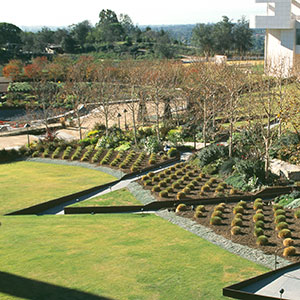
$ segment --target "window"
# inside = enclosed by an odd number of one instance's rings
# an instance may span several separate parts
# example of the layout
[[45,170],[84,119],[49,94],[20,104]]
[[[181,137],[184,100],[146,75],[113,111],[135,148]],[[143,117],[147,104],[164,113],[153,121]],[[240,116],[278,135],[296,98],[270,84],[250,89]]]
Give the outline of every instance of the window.
[[300,29],[296,29],[296,45],[300,45]]

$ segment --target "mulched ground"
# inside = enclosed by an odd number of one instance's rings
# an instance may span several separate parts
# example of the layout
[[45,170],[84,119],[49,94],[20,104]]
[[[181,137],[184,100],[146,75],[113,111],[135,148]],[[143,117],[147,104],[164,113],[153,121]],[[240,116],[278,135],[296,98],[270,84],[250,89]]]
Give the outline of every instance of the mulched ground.
[[[265,217],[265,226],[264,233],[268,238],[269,244],[265,246],[258,246],[256,243],[256,238],[253,233],[254,231],[254,223],[252,218],[256,211],[252,207],[252,203],[248,202],[247,207],[243,216],[243,220],[242,233],[239,235],[231,235],[231,222],[234,217],[233,209],[236,204],[226,204],[226,208],[224,212],[224,216],[222,219],[222,225],[210,225],[210,217],[214,210],[215,205],[205,205],[205,210],[204,217],[194,219],[194,211],[188,206],[188,211],[176,213],[180,216],[191,219],[202,225],[211,228],[216,233],[236,243],[245,245],[251,248],[256,248],[261,250],[267,254],[275,254],[276,250],[283,247],[283,240],[277,237],[278,232],[275,230],[275,226],[272,205],[264,205],[263,209],[263,213]],[[292,233],[292,238],[295,242],[295,246],[297,250],[296,256],[286,258],[291,261],[296,262],[300,261],[300,219],[294,218],[294,210],[286,209],[287,222]],[[282,256],[283,250],[280,250],[277,255]]]

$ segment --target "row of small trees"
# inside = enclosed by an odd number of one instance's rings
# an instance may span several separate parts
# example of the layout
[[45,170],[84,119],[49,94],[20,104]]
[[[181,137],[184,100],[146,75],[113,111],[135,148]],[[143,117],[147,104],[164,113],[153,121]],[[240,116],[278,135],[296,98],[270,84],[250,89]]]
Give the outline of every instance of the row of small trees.
[[[229,137],[229,157],[233,155],[233,142],[236,131],[242,127],[253,133],[252,145],[249,149],[249,156],[260,158],[266,157],[266,171],[269,167],[269,150],[275,137],[282,134],[285,125],[289,124],[298,134],[300,125],[298,118],[299,110],[299,82],[296,76],[286,79],[286,72],[283,68],[271,66],[269,72],[277,76],[267,76],[251,67],[245,68],[238,65],[203,63],[194,63],[188,66],[172,61],[135,61],[131,60],[119,62],[104,61],[98,62],[87,56],[83,56],[76,63],[48,62],[42,58],[38,58],[30,65],[25,66],[22,71],[32,82],[36,96],[43,111],[51,110],[56,102],[71,103],[77,117],[77,122],[81,133],[81,121],[79,109],[83,106],[91,106],[98,107],[98,113],[108,129],[109,120],[115,119],[119,106],[112,103],[122,102],[126,107],[130,117],[135,139],[138,124],[144,124],[149,121],[150,114],[154,117],[157,139],[160,140],[160,122],[173,121],[190,125],[192,135],[200,131],[205,145],[223,130]],[[49,78],[56,80],[63,78],[63,83],[49,84]],[[274,123],[278,123],[277,129],[272,129]],[[43,118],[47,120],[49,114],[45,113]]]

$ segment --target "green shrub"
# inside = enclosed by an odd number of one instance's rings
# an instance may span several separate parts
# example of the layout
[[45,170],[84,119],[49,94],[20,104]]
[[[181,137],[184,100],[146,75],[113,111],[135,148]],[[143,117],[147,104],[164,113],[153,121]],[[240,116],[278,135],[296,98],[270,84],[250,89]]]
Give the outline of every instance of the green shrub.
[[183,191],[185,194],[189,194],[191,191],[192,190],[188,187],[185,187],[183,190]]
[[190,180],[189,176],[185,175],[182,177],[183,182],[184,181],[189,181]]
[[285,222],[281,222],[276,225],[276,230],[279,231],[283,230],[284,229],[288,229],[288,224]]
[[167,153],[170,158],[175,157],[179,154],[179,153],[176,148],[171,147],[173,148],[169,149]]
[[183,174],[184,173],[180,170],[179,170],[175,172],[175,175],[178,176],[182,176]]
[[219,211],[224,212],[225,208],[223,205],[218,205],[214,207],[214,211]]
[[293,239],[291,238],[287,238],[283,240],[283,246],[285,247],[294,246],[295,243]]
[[285,217],[285,211],[281,209],[279,209],[275,211],[274,214],[275,217],[280,215],[284,215]]
[[160,180],[158,176],[154,176],[153,178],[152,176],[152,182],[154,183],[155,182],[159,182]]
[[202,211],[195,211],[194,216],[194,218],[197,218],[195,219],[199,218],[204,217],[204,215]]
[[254,204],[261,203],[262,203],[262,199],[260,198],[256,198],[254,202]]
[[213,225],[221,225],[222,223],[222,219],[220,217],[216,216],[214,218],[213,216],[210,220],[210,224]]
[[256,214],[260,213],[263,214],[263,209],[257,209],[256,212]]
[[254,236],[258,237],[263,235],[263,229],[259,227],[255,227],[254,230]]
[[83,156],[82,155],[81,161],[89,161],[91,155],[94,150],[94,145],[89,145],[91,146],[88,146],[86,151]]
[[256,228],[260,228],[264,229],[265,226],[264,221],[260,220],[259,220],[255,222],[255,226]]
[[160,181],[158,184],[159,187],[167,187],[167,183],[164,181]]
[[150,186],[152,183],[152,181],[150,180],[147,180],[143,181],[143,184],[146,186]]
[[237,226],[242,226],[243,222],[242,220],[238,218],[234,218],[231,223],[231,225],[232,227]]
[[58,158],[59,156],[60,151],[61,153],[62,148],[61,147],[57,147],[53,153],[52,155],[52,159]]
[[141,179],[142,181],[149,180],[150,180],[150,176],[148,175],[144,175]]
[[39,151],[35,151],[32,153],[32,157],[39,157],[40,154]]
[[178,177],[174,174],[170,175],[170,177],[172,180],[176,180],[177,178]]
[[206,177],[206,175],[204,173],[200,173],[198,177],[201,179],[207,178]]
[[171,174],[171,170],[170,169],[166,169],[164,172],[164,174],[169,175]]
[[164,173],[161,173],[157,176],[161,179],[162,179],[166,177]]
[[280,232],[279,230],[278,237],[282,239],[289,238],[291,237],[291,231],[288,229],[282,229]]
[[168,192],[165,190],[164,190],[160,192],[159,195],[159,196],[164,198],[168,197]]
[[228,148],[222,145],[220,145],[212,144],[200,150],[198,156],[200,163],[199,162],[200,167],[202,167],[207,165],[210,163],[215,161],[220,158],[229,156],[228,155]]
[[261,203],[255,203],[254,202],[253,207],[254,210],[263,209],[263,204]]
[[103,158],[100,163],[101,165],[105,165],[108,164],[108,163],[111,158],[113,154],[113,149],[109,149]]
[[176,212],[186,211],[187,209],[187,208],[186,204],[179,204],[176,208]]
[[238,205],[243,207],[245,210],[247,207],[247,202],[242,200],[240,201],[239,201]]
[[239,226],[233,226],[231,229],[231,235],[236,235],[241,234],[241,227]]
[[300,210],[296,210],[298,211],[295,211],[294,216],[296,219],[300,219]]
[[205,184],[205,186],[204,184],[201,188],[201,192],[209,192],[210,191],[210,187],[209,186]]
[[190,183],[186,186],[191,190],[191,191],[195,189],[195,188],[194,184]]
[[180,184],[177,182],[175,182],[172,184],[172,188],[176,189],[180,188]]
[[196,211],[206,212],[205,211],[205,206],[203,205],[199,205],[196,207]]
[[82,147],[80,146],[78,146],[75,151],[71,158],[71,160],[78,160],[80,157],[82,153]]
[[256,244],[262,246],[267,245],[268,243],[268,238],[264,235],[260,235],[262,236],[257,237]]
[[175,190],[171,187],[167,187],[169,188],[166,188],[166,191],[169,193],[173,193],[174,191]]
[[282,211],[283,207],[283,206],[279,204],[274,204],[273,206],[273,210],[274,212],[279,209],[281,209]]
[[46,148],[43,153],[42,156],[42,157],[46,158],[49,157],[49,150],[50,149]]
[[223,214],[221,211],[217,210],[213,212],[211,216],[213,218],[214,217],[218,217],[222,218]]
[[286,222],[286,217],[284,215],[280,215],[276,217],[275,218],[275,224],[278,224],[282,222]]
[[264,215],[259,213],[260,214],[255,214],[253,217],[253,221],[256,222],[260,220],[260,221],[264,221]]
[[235,214],[239,213],[243,214],[244,212],[244,208],[241,206],[238,205],[234,207],[233,212]]
[[70,146],[68,146],[65,150],[62,156],[62,159],[69,159],[70,155],[72,151],[72,147]]
[[152,192],[160,192],[160,190],[161,190],[159,186],[155,185],[152,189]]
[[177,193],[176,198],[178,200],[185,199],[186,197],[186,196],[185,192],[181,191]]
[[296,255],[296,248],[292,246],[285,248],[283,252],[283,256],[285,257],[292,256]]
[[150,177],[154,177],[155,175],[155,173],[153,172],[149,172],[148,175]]
[[192,180],[191,183],[192,185],[193,183],[194,187],[198,186],[198,181],[196,180]]
[[230,195],[234,195],[238,193],[238,192],[235,188],[231,188],[229,192]]
[[240,213],[236,213],[238,214],[235,214],[234,218],[237,218],[243,220],[243,215]]
[[166,183],[171,183],[172,182],[171,178],[167,177],[165,180]]

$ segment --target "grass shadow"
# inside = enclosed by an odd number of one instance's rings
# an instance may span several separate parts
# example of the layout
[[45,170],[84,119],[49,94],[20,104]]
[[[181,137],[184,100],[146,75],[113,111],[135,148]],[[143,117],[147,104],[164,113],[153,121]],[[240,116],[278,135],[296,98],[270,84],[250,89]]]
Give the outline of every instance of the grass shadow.
[[113,300],[108,298],[81,291],[60,286],[36,280],[30,279],[16,275],[5,272],[0,271],[0,292],[9,295],[16,297],[32,300],[39,300],[43,299],[52,300],[71,300],[69,299],[78,300]]

